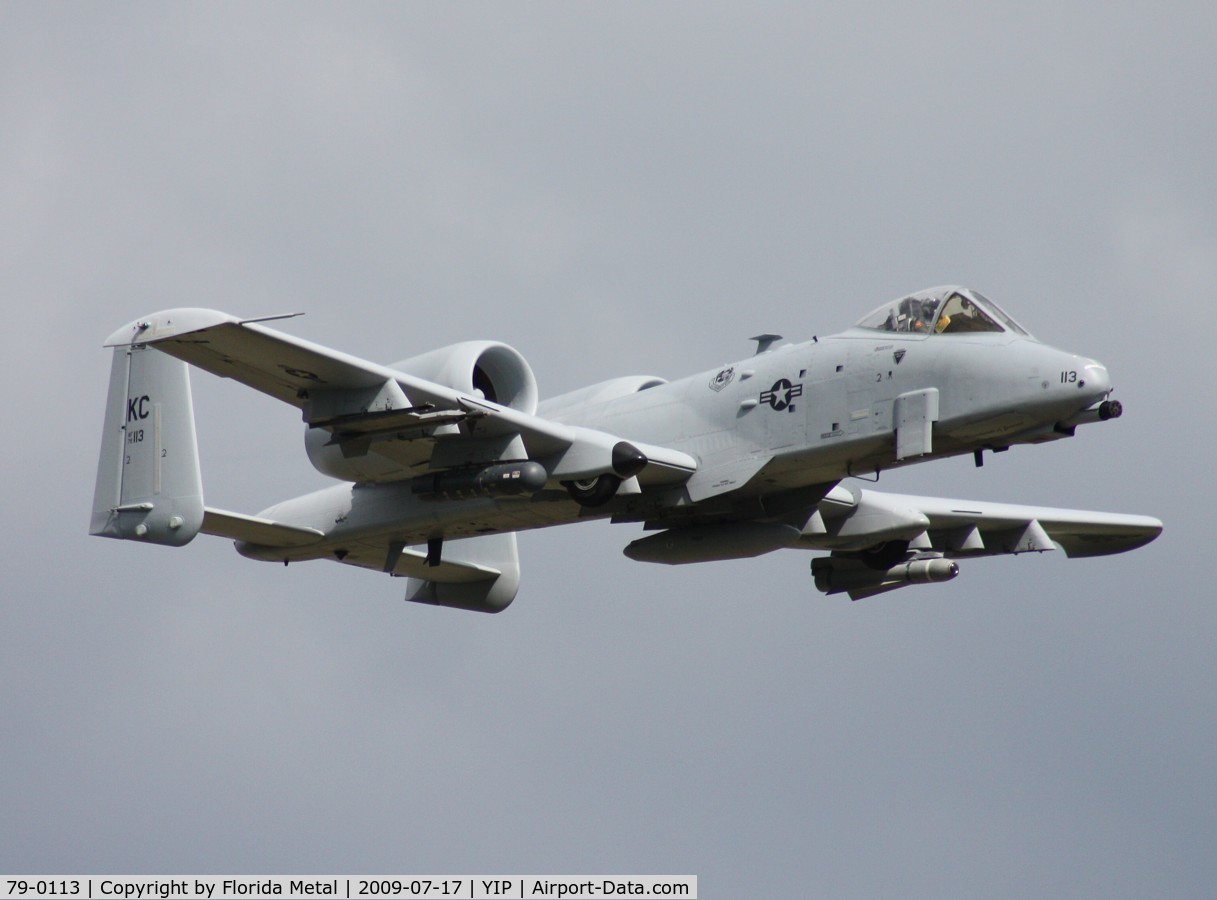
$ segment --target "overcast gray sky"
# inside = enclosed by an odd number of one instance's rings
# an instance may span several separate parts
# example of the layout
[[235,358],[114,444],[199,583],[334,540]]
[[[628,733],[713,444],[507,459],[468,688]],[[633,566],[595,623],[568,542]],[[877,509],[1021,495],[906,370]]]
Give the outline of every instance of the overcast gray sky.
[[[4,598],[0,605],[0,872],[691,873],[704,896],[1197,896],[1217,883],[1217,705],[1211,549],[1217,395],[1210,308],[1217,271],[1216,8],[1202,3],[1048,3],[704,4],[0,4],[0,302],[5,313]],[[203,537],[180,551],[86,537],[113,328],[158,308],[204,305],[247,316],[303,310],[284,330],[381,362],[473,337],[506,340],[529,358],[545,396],[625,373],[678,377],[746,356],[757,333],[831,334],[901,293],[946,282],[969,283],[996,299],[1043,341],[1099,358],[1111,368],[1125,417],[1051,445],[913,467],[882,478],[887,489],[1150,514],[1165,520],[1165,536],[1141,552],[1091,562],[1046,557],[973,561],[954,582],[852,603],[815,592],[804,553],[678,569],[630,562],[619,553],[637,530],[597,523],[521,536],[524,582],[513,607],[491,617],[401,603],[401,582],[323,562],[285,568],[240,559],[226,541]],[[306,462],[296,412],[202,372],[193,381],[208,504],[250,513],[325,483]]]

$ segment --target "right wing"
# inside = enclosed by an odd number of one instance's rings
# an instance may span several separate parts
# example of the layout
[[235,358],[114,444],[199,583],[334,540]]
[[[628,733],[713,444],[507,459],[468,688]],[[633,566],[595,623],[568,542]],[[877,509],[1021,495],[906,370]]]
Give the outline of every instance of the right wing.
[[1125,552],[1144,546],[1158,537],[1164,527],[1160,520],[1147,516],[1014,504],[885,493],[840,485],[830,491],[804,530],[802,545],[832,551],[832,556],[812,562],[817,587],[826,593],[848,592],[853,600],[912,584],[949,580],[959,572],[953,560],[985,556],[1061,550],[1070,558],[1100,556]]
[[[848,526],[853,517],[865,518],[875,530],[904,520],[911,524],[911,548],[938,551],[950,558],[1040,552],[1061,549],[1069,558],[1107,555],[1133,550],[1154,540],[1162,532],[1162,521],[1148,516],[982,501],[908,495],[856,489],[856,500],[852,498],[841,504],[843,515],[837,520],[829,506],[848,495],[848,489],[840,485],[830,492],[821,508],[825,523],[840,522],[835,537],[852,534]],[[865,528],[853,533],[854,544],[868,540]]]

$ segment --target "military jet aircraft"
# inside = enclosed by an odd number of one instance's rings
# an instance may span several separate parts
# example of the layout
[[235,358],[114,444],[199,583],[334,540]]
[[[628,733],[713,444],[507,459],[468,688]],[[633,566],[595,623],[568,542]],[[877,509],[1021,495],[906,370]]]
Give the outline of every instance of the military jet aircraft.
[[[1120,417],[1107,369],[1097,361],[1044,345],[979,292],[952,285],[918,292],[884,305],[841,334],[784,346],[777,335],[759,335],[754,356],[677,381],[648,376],[621,377],[540,402],[535,375],[519,351],[491,340],[460,343],[385,367],[269,328],[263,322],[288,316],[243,319],[208,309],[184,308],[156,313],[118,329],[105,344],[114,351],[90,532],[99,536],[183,546],[200,532],[232,539],[243,556],[282,563],[328,559],[406,578],[406,600],[497,613],[514,600],[521,577],[514,532],[600,518],[641,525],[648,533],[623,549],[634,560],[671,564],[753,557],[783,548],[830,551],[810,564],[817,588],[858,599],[905,586],[953,579],[961,558],[1059,550],[1074,558],[1130,551],[1157,538],[1163,523],[1151,517],[883,493],[858,484],[856,477],[945,456],[972,454],[981,466],[985,452],[1071,437],[1078,426]],[[248,515],[204,505],[188,365],[240,382],[302,411],[306,453],[317,470],[342,482]]]

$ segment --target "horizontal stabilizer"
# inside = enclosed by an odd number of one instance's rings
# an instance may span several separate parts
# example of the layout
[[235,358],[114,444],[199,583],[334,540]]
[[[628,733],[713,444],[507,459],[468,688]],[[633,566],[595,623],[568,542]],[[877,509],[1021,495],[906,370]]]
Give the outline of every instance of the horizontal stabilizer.
[[205,507],[201,532],[251,544],[272,547],[302,547],[319,541],[324,537],[324,533],[316,529],[279,523],[268,519]]

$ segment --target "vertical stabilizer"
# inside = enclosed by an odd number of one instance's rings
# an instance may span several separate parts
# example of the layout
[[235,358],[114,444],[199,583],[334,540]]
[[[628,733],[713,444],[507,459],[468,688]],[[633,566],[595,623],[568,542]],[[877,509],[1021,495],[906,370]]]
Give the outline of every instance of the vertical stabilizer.
[[187,544],[201,528],[204,508],[188,370],[187,364],[144,345],[115,347],[112,365],[90,528],[90,534],[176,546]]

